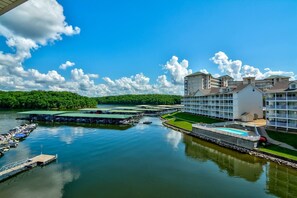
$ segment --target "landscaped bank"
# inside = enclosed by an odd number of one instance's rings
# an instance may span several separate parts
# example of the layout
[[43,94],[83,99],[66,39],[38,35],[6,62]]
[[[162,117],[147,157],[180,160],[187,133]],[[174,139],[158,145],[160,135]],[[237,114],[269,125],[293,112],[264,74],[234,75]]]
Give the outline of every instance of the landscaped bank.
[[[280,147],[276,145],[269,145],[265,147],[261,147],[256,149],[249,149],[234,145],[235,144],[229,144],[225,142],[220,141],[220,140],[207,137],[198,133],[192,133],[192,124],[199,123],[203,123],[208,124],[222,122],[222,120],[219,120],[202,116],[198,116],[187,113],[175,112],[175,113],[163,115],[161,118],[164,126],[168,127],[173,129],[199,138],[219,145],[228,148],[244,153],[248,153],[252,155],[266,159],[292,167],[297,168],[297,152],[284,148]],[[294,144],[291,139],[289,143]]]

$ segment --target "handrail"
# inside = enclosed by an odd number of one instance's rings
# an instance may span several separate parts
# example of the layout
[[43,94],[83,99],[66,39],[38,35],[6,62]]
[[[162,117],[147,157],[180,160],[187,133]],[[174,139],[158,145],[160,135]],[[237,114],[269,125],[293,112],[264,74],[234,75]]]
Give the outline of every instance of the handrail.
[[24,160],[23,160],[15,162],[8,164],[5,165],[0,168],[0,173],[4,171],[15,167],[26,163],[28,162],[28,159]]

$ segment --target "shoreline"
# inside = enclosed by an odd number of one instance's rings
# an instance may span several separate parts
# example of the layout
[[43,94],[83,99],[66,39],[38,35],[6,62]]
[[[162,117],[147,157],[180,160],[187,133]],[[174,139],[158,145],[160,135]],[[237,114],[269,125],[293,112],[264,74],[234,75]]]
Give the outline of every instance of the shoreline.
[[213,143],[226,148],[231,149],[238,152],[248,154],[254,156],[283,165],[288,166],[292,168],[297,169],[297,161],[285,158],[275,155],[267,153],[257,150],[252,150],[241,147],[223,142],[218,141],[214,139],[200,135],[193,133],[184,129],[179,128],[166,123],[167,120],[164,119],[160,117],[161,122],[162,120],[162,125],[169,128],[174,130],[188,135],[194,137]]

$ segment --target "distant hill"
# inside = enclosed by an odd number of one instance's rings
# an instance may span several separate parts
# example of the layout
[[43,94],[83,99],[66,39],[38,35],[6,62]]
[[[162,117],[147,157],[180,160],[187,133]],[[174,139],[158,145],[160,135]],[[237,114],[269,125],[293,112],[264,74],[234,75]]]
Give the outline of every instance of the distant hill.
[[129,95],[108,96],[102,97],[97,97],[96,99],[99,105],[100,104],[119,104],[138,105],[142,104],[161,105],[165,105],[180,104],[181,102],[181,96],[177,95],[173,95],[153,94],[148,94],[134,95],[129,94]]
[[91,107],[96,107],[97,101],[93,98],[86,97],[78,95],[79,94],[63,91],[65,92],[47,91],[0,91],[0,108],[11,109],[75,109]]

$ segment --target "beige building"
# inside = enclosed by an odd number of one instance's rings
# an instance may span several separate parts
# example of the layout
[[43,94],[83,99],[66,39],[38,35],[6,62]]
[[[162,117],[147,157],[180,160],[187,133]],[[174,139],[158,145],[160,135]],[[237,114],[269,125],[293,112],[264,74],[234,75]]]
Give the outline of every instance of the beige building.
[[283,81],[281,82],[277,82],[274,87],[266,92],[266,111],[267,127],[272,127],[277,129],[292,130],[297,131],[297,81],[287,82]]
[[260,89],[255,86],[254,79],[247,78],[239,83],[235,83],[232,85],[229,84],[235,81],[229,76],[223,76],[218,78],[214,78],[211,74],[206,74],[199,72],[194,73],[185,77],[185,93],[181,103],[184,105],[183,111],[185,112],[213,117],[230,120],[240,120],[242,115],[248,113],[253,115],[253,118],[263,118],[263,93]]

